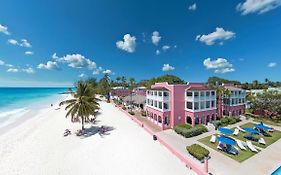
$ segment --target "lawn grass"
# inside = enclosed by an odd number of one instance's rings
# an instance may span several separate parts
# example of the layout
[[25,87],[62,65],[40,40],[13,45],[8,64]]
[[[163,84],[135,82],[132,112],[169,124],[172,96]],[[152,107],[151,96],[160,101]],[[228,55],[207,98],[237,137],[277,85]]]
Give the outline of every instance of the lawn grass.
[[[267,132],[273,137],[265,137],[258,135],[253,135],[254,137],[261,138],[261,137],[265,139],[266,145],[258,144],[260,143],[252,141],[253,145],[263,148],[266,148],[267,147],[281,138],[281,131],[276,130],[273,132]],[[240,131],[238,135],[238,136],[231,135],[233,136],[231,137],[233,137],[240,140],[246,141],[248,139],[246,139],[242,136],[249,135],[249,133],[244,133]],[[254,126],[254,124],[250,122],[240,126],[242,128],[253,128]],[[234,129],[233,127],[232,129]]]
[[[219,152],[239,162],[242,162],[247,159],[256,154],[257,153],[254,153],[248,149],[246,151],[242,150],[239,149],[239,151],[238,155],[231,155],[217,149],[218,141],[215,142],[217,143],[210,143],[210,140],[211,136],[209,136],[198,140],[198,141]],[[281,138],[281,131],[276,130],[273,132],[269,132],[269,134],[273,137],[263,137],[266,143],[266,145],[262,145],[257,142],[253,142],[252,140],[253,145],[257,146],[261,148],[265,148],[267,147]],[[238,135],[238,136],[231,135],[233,138],[245,141],[248,140],[243,137],[243,136],[246,135],[248,135],[248,133],[244,133],[240,131]],[[254,124],[250,122],[240,126],[242,128],[253,128]],[[255,137],[259,138],[262,136],[256,135],[254,135]],[[232,129],[234,129],[233,127]]]
[[232,155],[222,151],[221,152],[218,148],[217,150],[218,141],[214,142],[216,143],[211,143],[210,140],[211,136],[209,136],[204,138],[203,138],[199,140],[198,141],[217,151],[235,160],[239,162],[242,162],[247,159],[257,153],[255,153],[251,152],[248,148],[245,152],[245,150],[241,150],[239,149],[238,155]]

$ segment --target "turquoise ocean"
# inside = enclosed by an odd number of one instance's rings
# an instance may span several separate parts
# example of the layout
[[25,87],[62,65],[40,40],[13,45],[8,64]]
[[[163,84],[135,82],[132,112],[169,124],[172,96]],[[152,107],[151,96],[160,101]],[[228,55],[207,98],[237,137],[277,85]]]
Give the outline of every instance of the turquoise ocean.
[[69,89],[67,88],[2,88],[1,86],[0,91],[0,127],[6,124],[8,124],[15,120],[17,118],[32,110],[36,110],[45,108],[50,107],[51,104],[63,99],[63,95],[59,94],[65,92]]

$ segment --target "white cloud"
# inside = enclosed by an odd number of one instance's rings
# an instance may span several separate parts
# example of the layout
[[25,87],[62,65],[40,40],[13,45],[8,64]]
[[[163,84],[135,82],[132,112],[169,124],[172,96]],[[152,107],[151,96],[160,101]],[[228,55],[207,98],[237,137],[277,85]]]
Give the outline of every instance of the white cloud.
[[29,48],[33,46],[25,39],[22,39],[20,45],[20,46]]
[[151,39],[153,44],[155,45],[159,45],[158,44],[160,41],[162,37],[160,35],[158,31],[154,31],[152,34],[152,35]]
[[81,78],[83,78],[87,76],[83,73],[82,73],[78,76]]
[[19,71],[17,68],[10,68],[6,71],[9,72],[15,73]]
[[18,45],[18,41],[14,39],[10,39],[9,38],[8,43],[14,45]]
[[57,59],[59,58],[55,52],[52,56],[52,58],[56,60]]
[[67,63],[69,67],[76,68],[87,68],[91,70],[95,69],[96,67],[96,63],[87,58],[80,54],[75,54],[69,55],[69,54],[65,56],[60,58],[55,54],[54,53],[52,57],[59,62],[66,63]]
[[0,59],[0,64],[1,66],[6,64],[5,63],[5,62],[1,60]]
[[196,3],[193,4],[188,7],[189,10],[194,11],[197,9]]
[[60,70],[60,69],[57,63],[55,62],[49,61],[45,64],[42,63],[37,66],[38,69],[42,69],[53,70]]
[[34,55],[34,52],[30,51],[26,51],[25,54],[26,55]]
[[122,50],[126,51],[130,53],[133,53],[135,51],[136,45],[136,37],[134,36],[129,35],[131,34],[125,34],[123,38],[123,41],[117,41],[116,44],[117,48],[121,49]]
[[277,63],[275,62],[270,62],[268,65],[269,68],[273,68],[277,66]]
[[211,45],[215,44],[216,41],[218,41],[221,46],[223,43],[223,41],[228,40],[235,37],[235,33],[231,31],[226,31],[222,28],[218,27],[217,26],[216,31],[206,35],[202,34],[204,35],[198,35],[196,36],[196,40],[200,40],[198,41],[205,43],[207,45]]
[[230,68],[226,67],[228,68],[217,69],[216,68],[215,73],[219,73],[222,74],[230,72],[234,72],[236,70],[234,68]]
[[104,69],[103,74],[112,74],[112,71],[108,69],[106,70],[105,71]]
[[208,58],[203,61],[203,65],[208,69],[212,69],[215,70],[215,73],[224,73],[233,72],[236,70],[234,69],[232,64],[228,62],[229,61],[223,58],[217,58],[217,59],[212,61],[211,58]]
[[22,39],[21,42],[18,41],[14,39],[9,39],[8,42],[9,44],[16,45],[23,47],[31,48],[32,47],[30,43],[25,39]]
[[23,68],[22,71],[28,73],[28,74],[32,74],[36,72],[32,69],[34,68],[28,67],[30,68]]
[[8,32],[8,27],[4,26],[0,24],[0,33],[4,33],[6,35],[10,35],[10,32]]
[[159,55],[161,53],[159,49],[156,50],[156,55]]
[[100,74],[103,70],[103,68],[101,67],[99,67],[95,69],[94,68],[93,73],[95,75]]
[[243,3],[239,3],[236,7],[237,11],[240,11],[242,15],[250,14],[251,13],[255,13],[262,14],[274,9],[280,6],[281,4],[281,0],[245,0],[245,2]]
[[162,71],[170,71],[176,69],[174,67],[169,65],[170,64],[164,64],[162,68]]
[[163,51],[166,51],[171,48],[169,45],[164,45],[162,48]]

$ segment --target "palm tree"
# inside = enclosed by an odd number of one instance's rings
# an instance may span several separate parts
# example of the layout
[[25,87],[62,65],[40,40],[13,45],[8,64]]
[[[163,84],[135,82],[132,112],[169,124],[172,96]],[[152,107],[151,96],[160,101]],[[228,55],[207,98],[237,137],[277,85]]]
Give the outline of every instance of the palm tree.
[[130,105],[132,105],[132,93],[133,89],[135,86],[135,79],[133,78],[129,78],[129,82],[128,85],[129,83],[130,95]]
[[117,78],[116,76],[116,80],[119,87],[120,85],[121,77],[119,76]]
[[99,107],[98,100],[95,96],[95,94],[90,84],[84,83],[78,83],[77,86],[77,91],[74,95],[74,98],[72,99],[67,100],[63,101],[59,104],[61,106],[66,104],[65,110],[68,110],[66,117],[71,116],[71,122],[82,121],[82,132],[84,129],[84,124],[85,122],[89,122],[90,118],[88,117],[93,116],[95,116]]

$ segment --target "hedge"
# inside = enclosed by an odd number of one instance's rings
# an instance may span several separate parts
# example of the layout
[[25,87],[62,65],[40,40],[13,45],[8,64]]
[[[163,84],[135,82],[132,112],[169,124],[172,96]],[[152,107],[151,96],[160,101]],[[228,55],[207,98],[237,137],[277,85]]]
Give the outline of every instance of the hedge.
[[136,114],[132,111],[127,112],[131,115],[135,115]]
[[238,119],[240,118],[234,117],[225,117],[221,118],[221,119],[214,122],[214,125],[217,127],[223,127],[229,125],[234,124],[242,120]]
[[199,160],[201,161],[206,157],[208,157],[210,152],[208,150],[201,146],[197,144],[193,144],[191,145],[186,147],[187,151],[193,156]]
[[144,117],[147,115],[145,111],[141,111],[141,115]]
[[181,125],[177,125],[174,130],[175,130],[176,133],[181,135],[187,138],[196,136],[208,131],[206,127],[202,125],[196,125],[196,126],[192,128],[188,128],[188,126],[184,126],[184,127]]
[[128,109],[124,106],[121,108],[124,110]]

